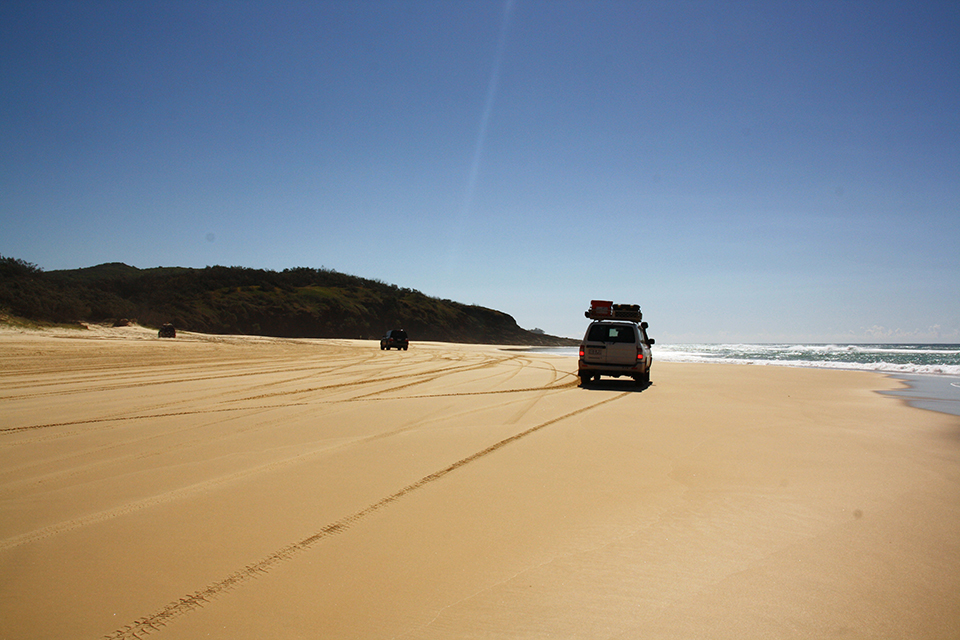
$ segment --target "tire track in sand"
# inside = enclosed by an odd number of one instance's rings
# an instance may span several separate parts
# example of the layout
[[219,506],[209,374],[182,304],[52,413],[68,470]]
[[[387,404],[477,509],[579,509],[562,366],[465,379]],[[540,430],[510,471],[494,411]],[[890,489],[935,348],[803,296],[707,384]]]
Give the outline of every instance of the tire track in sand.
[[[418,428],[422,421],[417,421],[408,425],[308,451],[290,457],[251,467],[164,493],[54,524],[0,540],[0,551],[15,547],[144,509],[172,502],[212,488],[262,473],[300,463],[310,458],[343,448],[390,437]],[[472,395],[537,393],[534,403],[543,397],[545,392],[561,390],[574,385],[566,385],[562,387],[543,388],[539,387],[520,389],[418,396],[409,396],[413,398],[462,397]],[[291,404],[247,408],[243,411],[260,410],[266,411],[275,408],[288,408],[294,404],[307,406],[311,403],[289,403]],[[194,415],[200,413],[214,413],[228,411],[225,409],[164,415]],[[47,479],[70,474],[69,470],[64,472],[47,474]],[[7,483],[6,489],[15,488],[16,483]],[[333,402],[332,404],[354,401],[350,399]],[[115,461],[108,461],[103,464],[110,464]],[[31,478],[30,483],[37,479]]]
[[179,598],[151,615],[142,617],[110,634],[103,636],[103,640],[127,640],[140,638],[167,625],[176,618],[208,604],[215,598],[227,591],[269,572],[282,562],[288,560],[305,551],[327,538],[343,532],[365,518],[383,509],[407,495],[446,476],[456,470],[493,453],[506,446],[554,424],[589,411],[629,395],[629,392],[623,392],[571,412],[558,416],[501,440],[477,452],[455,462],[354,513],[323,527],[311,535],[299,541],[292,543],[228,576],[193,593]]
[[[432,381],[450,374],[495,366],[516,356],[502,360],[487,359],[481,362],[455,366],[448,369],[438,369],[416,374],[397,374],[377,377],[363,378],[341,382],[296,389],[246,395],[226,401],[234,405],[243,402],[312,394],[320,392],[337,391],[401,379],[417,379],[396,388],[401,388]],[[62,422],[5,427],[0,427],[0,435],[48,429],[56,427],[66,427],[106,423],[117,423],[140,420],[211,413],[244,411],[250,408],[241,406],[221,406],[202,409],[133,415],[123,413]],[[152,409],[171,407],[184,403],[178,399],[167,403],[155,405]],[[308,401],[288,401],[283,404],[274,406],[278,407],[307,404]],[[213,397],[223,393],[219,391],[200,398]],[[269,383],[258,387],[272,386],[280,383]],[[270,404],[259,408],[271,408]],[[211,378],[219,378],[223,376],[211,376]],[[371,394],[381,393],[377,391]],[[198,378],[189,381],[202,379]]]
[[[267,366],[261,363],[244,363],[241,369],[239,363],[224,367],[225,371],[200,375],[184,375],[181,370],[168,366],[158,375],[157,370],[139,371],[133,374],[124,371],[116,375],[98,377],[90,373],[94,369],[85,369],[73,376],[49,381],[37,382],[1,390],[32,389],[55,386],[55,390],[28,392],[4,396],[3,400],[20,400],[115,391],[147,387],[154,388],[166,385],[189,384],[214,380],[233,380],[256,376],[265,376],[302,371],[311,371],[311,373],[287,380],[293,381],[333,372],[341,373],[345,370],[366,366],[373,360],[372,356],[360,361],[351,361],[344,364],[329,364],[304,366],[261,368]],[[264,384],[263,386],[271,386],[288,382],[283,380]]]

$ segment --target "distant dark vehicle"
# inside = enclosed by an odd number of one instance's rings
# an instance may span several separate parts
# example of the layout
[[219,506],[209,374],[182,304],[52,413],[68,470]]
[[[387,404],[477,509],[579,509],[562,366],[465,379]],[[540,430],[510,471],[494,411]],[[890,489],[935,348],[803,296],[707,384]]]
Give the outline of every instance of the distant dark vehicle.
[[158,333],[158,338],[176,338],[176,331],[174,326],[170,323],[165,323],[167,324],[162,325]]
[[388,350],[392,348],[407,350],[408,348],[408,337],[406,332],[401,329],[395,329],[387,332],[380,340],[380,346],[381,350]]

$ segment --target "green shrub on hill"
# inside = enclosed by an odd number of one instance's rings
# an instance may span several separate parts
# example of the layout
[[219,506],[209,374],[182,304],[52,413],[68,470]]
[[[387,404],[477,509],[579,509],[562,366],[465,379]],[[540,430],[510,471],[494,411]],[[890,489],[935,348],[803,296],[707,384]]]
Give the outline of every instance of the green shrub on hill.
[[576,345],[576,341],[530,332],[519,327],[510,315],[494,310],[430,297],[418,291],[325,269],[295,268],[280,272],[239,267],[212,266],[201,269],[170,267],[140,269],[117,262],[82,269],[47,272],[25,261],[0,256],[0,308],[12,315],[33,320],[62,323],[103,322],[121,318],[136,318],[143,325],[157,327],[169,321],[181,330],[209,333],[260,335],[282,337],[353,338],[377,339],[388,329],[402,327],[416,340],[542,345]]

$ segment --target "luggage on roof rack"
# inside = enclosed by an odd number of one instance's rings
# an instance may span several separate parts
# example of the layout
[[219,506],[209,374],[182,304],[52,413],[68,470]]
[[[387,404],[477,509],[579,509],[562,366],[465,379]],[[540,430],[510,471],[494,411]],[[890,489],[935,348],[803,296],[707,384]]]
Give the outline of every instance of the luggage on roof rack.
[[613,314],[613,301],[592,300],[590,307],[585,314],[587,318],[597,319],[612,318]]
[[592,300],[590,308],[585,313],[585,317],[594,320],[624,320],[634,322],[640,322],[642,319],[642,314],[639,305],[627,304],[615,304],[611,301]]

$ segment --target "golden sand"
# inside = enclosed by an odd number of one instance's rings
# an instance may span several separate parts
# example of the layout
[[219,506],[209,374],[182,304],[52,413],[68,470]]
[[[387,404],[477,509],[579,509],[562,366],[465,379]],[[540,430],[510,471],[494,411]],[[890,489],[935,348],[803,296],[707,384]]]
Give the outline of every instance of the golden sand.
[[960,418],[916,409],[874,392],[900,383],[872,373],[732,365],[653,364],[653,386],[640,390],[625,378],[579,389],[575,358],[490,347],[413,342],[409,351],[380,351],[376,342],[211,337],[188,334],[168,341],[138,327],[70,332],[0,332],[0,638],[448,639],[453,638],[960,638]]

